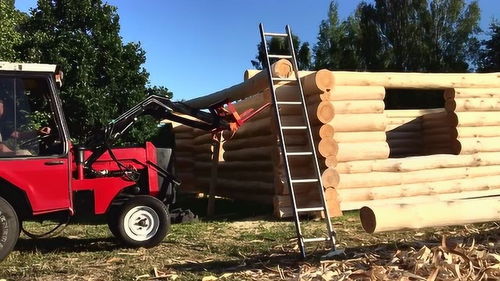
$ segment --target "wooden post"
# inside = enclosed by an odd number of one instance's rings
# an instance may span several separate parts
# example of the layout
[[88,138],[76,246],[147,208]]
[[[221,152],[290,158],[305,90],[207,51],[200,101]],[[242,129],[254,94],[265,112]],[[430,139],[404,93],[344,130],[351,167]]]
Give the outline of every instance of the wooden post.
[[207,213],[207,217],[210,217],[214,215],[215,205],[215,191],[217,183],[218,171],[218,165],[220,156],[220,152],[222,143],[221,141],[222,137],[222,132],[217,132],[212,135],[212,142],[213,152],[212,156],[211,177],[208,198]]

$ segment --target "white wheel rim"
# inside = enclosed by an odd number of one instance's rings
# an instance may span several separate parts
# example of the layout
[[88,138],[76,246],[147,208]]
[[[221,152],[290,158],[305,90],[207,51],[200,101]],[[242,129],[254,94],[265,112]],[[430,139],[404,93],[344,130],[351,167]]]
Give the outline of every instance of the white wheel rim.
[[124,218],[124,229],[127,236],[136,241],[145,241],[152,238],[158,231],[159,227],[160,221],[158,214],[151,208],[146,206],[138,206],[133,208],[127,212]]

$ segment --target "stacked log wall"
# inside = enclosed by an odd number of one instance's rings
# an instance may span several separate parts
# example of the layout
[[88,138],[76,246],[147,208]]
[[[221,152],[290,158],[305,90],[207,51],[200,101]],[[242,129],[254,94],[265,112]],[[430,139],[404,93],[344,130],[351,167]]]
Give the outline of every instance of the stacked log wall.
[[[500,107],[499,78],[498,74],[417,74],[332,72],[320,71],[331,76],[331,82],[325,83],[318,82],[319,72],[300,72],[303,84],[316,147],[320,158],[322,178],[331,207],[330,213],[340,214],[336,200],[341,200],[342,210],[355,209],[368,205],[418,201],[425,197],[456,194],[458,199],[463,194],[500,191]],[[223,157],[219,169],[219,175],[216,195],[274,204],[276,217],[291,216],[290,201],[277,139],[276,121],[273,113],[269,107],[240,128],[235,134],[224,132]],[[384,100],[386,88],[433,89],[445,89],[445,109],[397,110],[385,110]],[[200,147],[196,149],[194,171],[199,187],[208,187],[210,172],[210,147],[206,137],[196,135],[192,144]],[[238,113],[270,101],[270,94],[265,91],[236,103]],[[285,141],[295,151],[307,151],[307,141],[304,132],[285,135]],[[281,109],[284,125],[299,125],[301,121],[300,111],[290,105]],[[286,83],[278,87],[277,94],[284,101],[296,101],[294,86]],[[307,204],[312,202],[313,185],[305,185],[298,189],[298,204]],[[309,175],[311,167],[306,167],[306,161],[293,158],[291,164],[299,166],[297,178]],[[249,72],[245,74],[249,78],[259,72]]]

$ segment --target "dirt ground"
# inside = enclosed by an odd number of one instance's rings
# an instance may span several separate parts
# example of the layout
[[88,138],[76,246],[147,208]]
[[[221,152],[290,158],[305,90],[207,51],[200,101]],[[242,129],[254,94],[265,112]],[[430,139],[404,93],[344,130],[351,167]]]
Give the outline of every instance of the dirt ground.
[[[22,235],[14,252],[0,264],[0,280],[179,280],[390,280],[500,280],[500,222],[411,231],[392,232],[370,235],[363,232],[355,211],[333,221],[337,232],[339,255],[332,258],[321,258],[331,250],[320,243],[308,249],[308,259],[301,260],[296,243],[294,226],[291,221],[277,221],[265,214],[269,211],[235,202],[236,210],[247,209],[253,211],[240,213],[224,213],[216,219],[173,225],[170,233],[162,244],[150,249],[132,249],[123,247],[113,238],[105,225],[87,224],[72,224],[56,237],[37,240],[33,240]],[[322,221],[309,221],[304,225],[309,235],[321,235],[325,227]],[[38,225],[33,223],[27,226],[37,229]]]

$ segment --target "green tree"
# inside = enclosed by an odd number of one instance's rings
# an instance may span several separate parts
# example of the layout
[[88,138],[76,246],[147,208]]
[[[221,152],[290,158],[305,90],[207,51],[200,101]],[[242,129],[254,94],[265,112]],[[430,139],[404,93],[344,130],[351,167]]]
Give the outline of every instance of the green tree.
[[[138,43],[124,43],[119,34],[120,29],[119,18],[115,7],[104,3],[100,0],[38,0],[38,6],[31,11],[31,15],[22,28],[27,37],[21,48],[24,60],[33,62],[48,63],[55,63],[61,66],[65,74],[65,82],[61,92],[63,103],[72,137],[79,141],[83,141],[90,133],[99,129],[105,124],[143,99],[146,95],[146,85],[149,75],[142,66],[145,61],[145,52]],[[148,125],[148,130],[136,129],[123,141],[127,142],[141,142],[155,133],[152,125]]]
[[327,19],[323,20],[319,26],[318,41],[314,48],[315,58],[314,66],[317,68],[360,70],[424,71],[447,72],[469,70],[471,62],[475,61],[477,53],[478,43],[476,36],[480,30],[478,26],[480,11],[476,0],[466,5],[465,0],[375,0],[373,3],[361,2],[353,15],[341,22],[338,16],[338,5],[334,0],[330,3]]
[[[297,62],[299,70],[309,70],[311,67],[311,53],[309,43],[306,42],[302,43],[297,35],[292,34],[292,39],[296,55],[297,55]],[[268,52],[269,54],[282,55],[289,55],[288,43],[285,38],[276,37],[267,40]],[[262,69],[264,64],[265,59],[265,55],[264,48],[262,42],[257,45],[258,52],[254,60],[251,60],[252,65],[257,69]],[[271,64],[276,60],[270,60]]]
[[317,38],[317,43],[313,49],[314,53],[315,61],[314,63],[315,69],[327,68],[328,69],[339,69],[342,56],[343,47],[340,43],[344,37],[344,28],[341,26],[338,14],[338,2],[332,1],[329,6],[328,15],[326,20],[322,20],[319,27],[319,32]]
[[14,61],[18,58],[18,54],[16,50],[17,45],[21,44],[22,40],[22,35],[19,31],[19,26],[25,18],[23,14],[15,9],[14,4],[14,0],[0,0],[0,61]]
[[371,60],[379,54],[384,55],[372,64],[368,64],[368,69],[374,69],[378,70],[385,69],[400,71],[464,72],[470,68],[470,62],[474,61],[478,44],[476,36],[479,31],[479,21],[480,13],[477,1],[466,4],[465,0],[375,0],[374,4],[363,3],[359,6],[362,25],[362,46],[371,46],[371,52],[365,47],[362,52],[366,61]]
[[489,30],[490,28],[490,39],[482,41],[483,50],[481,50],[479,63],[479,70],[485,72],[496,72],[500,71],[500,23],[494,20],[490,25]]

